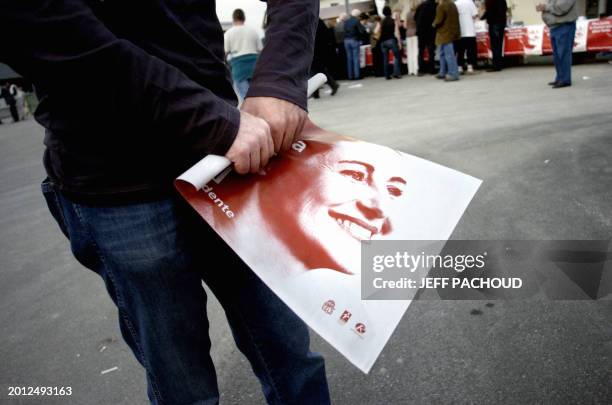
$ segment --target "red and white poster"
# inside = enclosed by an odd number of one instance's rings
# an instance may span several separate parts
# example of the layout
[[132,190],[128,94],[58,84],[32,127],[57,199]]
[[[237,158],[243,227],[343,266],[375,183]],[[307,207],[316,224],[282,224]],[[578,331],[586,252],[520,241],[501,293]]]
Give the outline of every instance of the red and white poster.
[[576,29],[574,39],[573,52],[587,52],[587,40],[589,21],[585,19],[580,20],[576,21]]
[[492,55],[490,47],[490,39],[488,33],[485,31],[476,32],[477,50],[477,57],[483,59],[492,58]]
[[[531,25],[523,27],[508,27],[505,32],[504,45],[504,56],[531,55],[552,55],[552,48],[549,28],[544,25]],[[574,41],[573,52],[587,52],[612,51],[612,16],[607,18],[592,20],[580,19],[576,21],[576,29]],[[478,58],[491,58],[490,43],[486,25],[476,23],[477,50]]]
[[202,186],[198,164],[177,179],[176,185],[181,194],[267,285],[314,330],[364,372],[369,371],[412,301],[361,301],[360,256],[361,244],[379,240],[447,240],[481,183],[478,179],[423,159],[382,146],[354,140],[325,131],[309,123],[303,134],[304,140],[296,142],[288,152],[274,158],[262,173],[242,176],[230,172]]
[[588,22],[586,45],[588,51],[612,51],[612,16],[604,19],[592,20]]

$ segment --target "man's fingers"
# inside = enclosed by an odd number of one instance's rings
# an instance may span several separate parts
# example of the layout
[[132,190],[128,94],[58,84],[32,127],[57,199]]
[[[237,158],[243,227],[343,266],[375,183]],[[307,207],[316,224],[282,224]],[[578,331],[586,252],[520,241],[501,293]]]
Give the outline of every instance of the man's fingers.
[[260,148],[256,148],[251,151],[250,156],[250,171],[251,173],[255,173],[259,172],[260,168]]
[[293,142],[297,126],[297,123],[295,119],[291,119],[287,121],[286,131],[284,135],[283,142],[281,149],[283,151],[287,151],[290,147]]
[[294,136],[294,141],[299,140],[301,139],[303,130],[306,122],[306,117],[301,117],[298,128],[296,131],[295,138]]
[[269,151],[270,151],[270,157],[272,157],[275,153],[274,144],[273,140],[271,136],[270,135],[267,139]]
[[249,171],[250,163],[249,153],[245,153],[241,156],[240,156],[234,160],[233,159],[234,165],[234,169],[237,173],[241,174],[245,174]]
[[269,123],[274,145],[274,150],[276,153],[280,151],[283,143],[284,131],[284,124],[282,124],[282,119],[280,120],[275,119],[268,122]]

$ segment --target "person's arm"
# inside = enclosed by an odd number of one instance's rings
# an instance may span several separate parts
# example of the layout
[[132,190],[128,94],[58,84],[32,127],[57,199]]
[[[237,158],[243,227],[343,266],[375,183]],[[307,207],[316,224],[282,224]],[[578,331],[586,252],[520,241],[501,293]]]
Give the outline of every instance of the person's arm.
[[400,17],[398,13],[394,13],[394,34],[396,38],[398,45],[398,47],[401,51],[402,47],[402,43],[400,31]]
[[471,14],[473,20],[476,20],[478,15],[478,10],[476,6],[473,2],[470,2]]
[[269,24],[266,30],[266,44],[256,66],[247,97],[273,97],[283,99],[299,106],[303,109],[307,109],[306,93],[309,68],[314,48],[314,39],[318,20],[319,2],[315,0],[267,0],[267,10]]
[[[85,0],[30,0],[26,1],[3,1],[0,5],[0,37],[13,39],[5,42],[0,59],[37,84],[55,100],[75,105],[74,123],[108,121],[143,123],[162,137],[182,137],[203,153],[225,154],[235,140],[240,124],[240,114],[238,110],[192,80],[175,67],[149,54],[129,41],[116,37],[95,15]],[[15,35],[15,32],[27,32],[27,35]],[[87,105],[97,106],[88,110]]]
[[564,16],[575,6],[576,0],[555,0],[543,5],[543,11],[545,11],[556,16]]
[[264,119],[270,126],[276,151],[288,149],[296,136],[300,134],[307,118],[307,82],[314,49],[314,41],[319,11],[319,0],[267,0],[267,10],[269,23],[266,33],[266,44],[256,65],[252,81],[241,109]]

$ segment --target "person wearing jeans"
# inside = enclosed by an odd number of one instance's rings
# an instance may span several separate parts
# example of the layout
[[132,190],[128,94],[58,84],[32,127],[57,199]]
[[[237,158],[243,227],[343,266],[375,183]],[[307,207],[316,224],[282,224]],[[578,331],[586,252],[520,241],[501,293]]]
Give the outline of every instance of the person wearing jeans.
[[554,89],[571,86],[571,74],[572,56],[576,26],[577,13],[576,8],[576,0],[549,0],[547,4],[540,4],[536,6],[536,10],[542,12],[542,18],[550,30],[550,36],[553,53],[553,60],[556,72],[555,79],[549,83]]
[[485,11],[481,17],[481,20],[487,20],[492,56],[493,67],[488,70],[494,72],[503,70],[503,45],[507,16],[507,5],[506,0],[485,0]]
[[401,78],[401,69],[400,64],[401,56],[398,45],[398,41],[394,38],[382,42],[381,46],[383,55],[383,66],[385,78],[388,80],[391,79],[391,75],[389,71],[389,51],[393,52],[394,57],[393,68],[393,77],[397,78]]
[[438,6],[436,12],[436,17],[432,25],[436,28],[436,43],[438,49],[440,64],[440,69],[437,78],[447,81],[454,81],[459,80],[459,74],[453,42],[460,38],[459,16],[457,8],[452,0],[439,0]]
[[360,41],[353,39],[349,38],[344,40],[344,42],[347,58],[347,76],[349,80],[356,80],[360,78],[360,63],[359,59],[360,55]]
[[458,67],[455,55],[453,43],[450,42],[445,44],[439,45],[438,52],[440,67],[439,73],[436,77],[440,79],[444,79],[447,81],[454,81],[458,80],[459,76]]
[[360,79],[360,50],[361,42],[360,38],[365,30],[363,26],[358,19],[361,13],[359,10],[356,9],[351,12],[351,17],[344,22],[344,33],[345,37],[344,42],[347,59],[347,76],[349,80],[356,80]]
[[146,370],[149,397],[152,403],[178,404],[183,403],[217,403],[219,398],[215,369],[209,354],[211,344],[208,333],[209,324],[206,314],[206,292],[201,286],[202,280],[210,288],[223,307],[237,346],[250,362],[269,404],[295,403],[312,404],[329,403],[323,358],[309,351],[309,338],[306,326],[240,259],[180,196],[142,203],[99,207],[75,202],[63,195],[48,179],[41,186],[49,208],[64,235],[69,239],[72,252],[78,261],[101,277],[111,298],[118,308],[120,330],[125,341]]
[[320,2],[313,0],[268,1],[268,39],[256,65],[247,96],[240,108],[224,60],[223,32],[212,1],[200,1],[186,13],[183,3],[157,0],[138,3],[33,0],[26,2],[0,2],[0,36],[4,37],[18,29],[28,31],[3,48],[0,59],[34,84],[41,99],[34,117],[45,130],[44,166],[49,180],[42,184],[43,195],[75,258],[85,267],[99,275],[117,309],[122,337],[144,369],[151,404],[218,404],[217,375],[211,359],[204,281],[215,294],[225,311],[236,345],[249,361],[269,404],[330,404],[323,357],[309,351],[308,327],[264,284],[177,193],[172,180],[209,154],[225,156],[232,162],[236,175],[260,172],[275,152],[287,150],[307,119],[307,84]]
[[224,46],[226,54],[229,58],[233,82],[238,96],[241,101],[245,98],[251,81],[258,56],[262,49],[263,45],[256,30],[249,26],[245,25],[246,16],[242,9],[235,9],[232,14],[233,22],[233,26],[224,33]]
[[383,9],[384,18],[381,22],[381,35],[380,33],[381,48],[383,56],[383,67],[385,78],[390,81],[391,75],[389,71],[389,51],[393,51],[394,59],[393,77],[397,78],[401,78],[401,69],[400,65],[401,61],[401,57],[399,49],[400,37],[398,23],[392,16],[392,12],[390,6],[385,6]]

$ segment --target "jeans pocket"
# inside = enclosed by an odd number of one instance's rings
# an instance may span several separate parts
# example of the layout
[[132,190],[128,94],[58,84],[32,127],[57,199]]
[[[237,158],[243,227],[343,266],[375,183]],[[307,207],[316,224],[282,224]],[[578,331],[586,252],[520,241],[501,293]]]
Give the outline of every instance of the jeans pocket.
[[41,189],[49,210],[55,220],[59,226],[63,234],[69,239],[69,236],[61,203],[59,198],[58,193],[54,185],[48,177],[41,183]]

